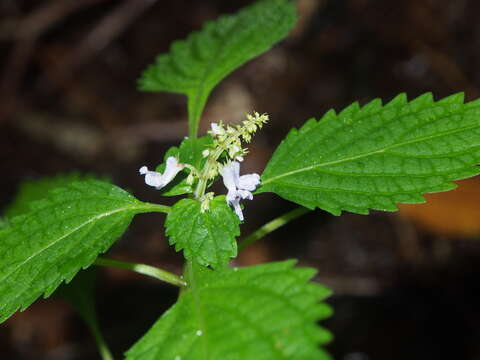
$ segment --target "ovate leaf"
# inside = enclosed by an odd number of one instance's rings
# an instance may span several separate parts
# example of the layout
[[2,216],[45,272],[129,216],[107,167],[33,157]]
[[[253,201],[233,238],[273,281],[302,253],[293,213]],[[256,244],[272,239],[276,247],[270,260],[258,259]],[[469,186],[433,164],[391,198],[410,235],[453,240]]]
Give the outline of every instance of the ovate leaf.
[[0,228],[0,321],[4,321],[18,309],[24,309],[43,294],[47,298],[63,280],[70,281],[80,268],[86,268],[94,261],[98,254],[105,252],[124,231],[135,214],[150,211],[158,211],[159,205],[142,203],[120,188],[104,182],[93,180],[74,182],[64,187],[50,191],[48,198],[32,203],[28,212],[8,219],[7,224]]
[[[157,166],[156,171],[163,173],[166,167],[166,161],[168,157],[173,156],[178,158],[180,163],[190,164],[200,171],[203,167],[206,160],[202,153],[212,142],[212,138],[209,136],[198,138],[187,138],[183,140],[179,147],[172,147],[166,152],[163,163]],[[185,168],[178,174],[172,182],[160,190],[163,196],[175,196],[193,192],[196,183],[190,184],[187,183],[187,177],[191,169]]]
[[198,123],[206,101],[212,89],[226,76],[242,64],[267,50],[277,42],[284,38],[292,27],[296,18],[294,5],[286,0],[262,0],[242,10],[235,15],[223,16],[215,21],[209,22],[198,32],[192,33],[187,39],[173,43],[169,53],[161,55],[157,58],[155,63],[146,70],[139,81],[140,89],[148,91],[166,91],[184,94],[188,96],[189,124],[189,137],[195,137],[198,129]]
[[464,104],[462,93],[435,102],[430,94],[426,94],[408,103],[406,95],[400,95],[385,106],[377,99],[361,108],[356,102],[338,114],[330,110],[319,122],[312,118],[299,130],[292,130],[275,152],[262,175],[262,186],[258,192],[274,192],[286,199],[312,209],[318,207],[338,215],[344,210],[365,215],[371,209],[392,211],[397,210],[397,203],[424,203],[422,194],[449,190],[455,187],[451,180],[467,178],[479,174],[480,150],[480,100]]
[[329,316],[332,312],[327,305],[319,302],[329,295],[330,291],[323,286],[307,282],[315,273],[315,269],[305,268],[294,268],[294,261],[282,262],[244,268],[215,271],[193,265],[187,271],[188,289],[183,292],[178,302],[159,319],[140,341],[127,352],[126,360],[170,360],[174,359],[189,360],[227,360],[240,359],[273,360],[285,359],[292,360],[325,360],[331,358],[318,346],[328,342],[332,337],[327,331],[316,325],[316,322]]
[[239,234],[239,219],[226,203],[225,196],[217,196],[210,203],[209,210],[202,212],[200,202],[192,199],[182,199],[173,206],[165,221],[166,231],[171,245],[175,245],[177,251],[183,250],[185,258],[190,260],[194,260],[205,266],[209,265],[215,268],[226,265],[231,258],[237,256],[237,244],[235,239]]

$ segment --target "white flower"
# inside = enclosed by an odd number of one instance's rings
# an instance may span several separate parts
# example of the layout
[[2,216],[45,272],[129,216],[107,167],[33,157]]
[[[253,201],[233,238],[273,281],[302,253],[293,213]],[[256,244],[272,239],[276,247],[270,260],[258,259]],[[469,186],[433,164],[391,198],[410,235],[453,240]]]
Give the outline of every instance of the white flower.
[[174,179],[174,178],[184,167],[184,165],[179,163],[175,157],[168,157],[166,161],[166,166],[165,170],[163,174],[155,171],[149,171],[146,166],[140,167],[139,171],[141,175],[145,175],[145,182],[147,185],[155,187],[157,189],[161,189]]
[[222,126],[221,126],[216,123],[211,123],[211,134],[215,136],[218,135],[223,135],[225,131]]
[[240,200],[245,199],[253,200],[253,194],[250,192],[255,190],[260,183],[260,176],[256,173],[239,176],[240,166],[239,162],[235,161],[229,163],[222,168],[221,175],[222,175],[224,184],[228,190],[226,198],[227,203],[233,207],[237,215],[242,222],[244,219],[240,204]]

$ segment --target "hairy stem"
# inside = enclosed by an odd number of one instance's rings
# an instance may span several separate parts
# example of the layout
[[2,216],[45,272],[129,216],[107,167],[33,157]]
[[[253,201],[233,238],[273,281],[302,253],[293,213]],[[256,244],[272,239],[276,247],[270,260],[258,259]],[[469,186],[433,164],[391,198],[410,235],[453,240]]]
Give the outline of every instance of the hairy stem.
[[260,239],[271,232],[279,228],[293,220],[311,211],[310,209],[303,207],[299,207],[284,214],[280,216],[265,224],[242,240],[239,245],[239,250],[242,250],[254,242]]
[[176,275],[161,269],[149,265],[122,261],[98,257],[94,264],[99,266],[103,266],[114,267],[128,270],[152,277],[171,284],[176,286],[183,287],[187,285],[186,282]]

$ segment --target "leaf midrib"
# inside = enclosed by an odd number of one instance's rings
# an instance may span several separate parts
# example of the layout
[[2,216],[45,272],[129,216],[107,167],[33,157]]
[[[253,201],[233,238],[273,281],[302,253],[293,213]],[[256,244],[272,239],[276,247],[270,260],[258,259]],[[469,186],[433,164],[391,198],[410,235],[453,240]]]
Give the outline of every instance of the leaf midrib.
[[131,210],[142,210],[150,208],[150,206],[142,205],[144,206],[130,206],[117,209],[99,214],[84,222],[79,225],[49,244],[33,254],[15,266],[14,266],[12,270],[6,274],[0,279],[0,283],[10,276],[12,274],[19,268],[29,262],[29,261],[58,243],[59,242],[68,237],[83,227],[89,225],[89,224],[98,220],[103,217],[112,215],[124,211]]
[[474,125],[466,126],[461,128],[457,128],[453,130],[434,134],[430,136],[426,136],[408,141],[403,142],[389,146],[384,148],[369,152],[341,159],[309,166],[287,172],[263,181],[261,185],[265,185],[276,180],[293,175],[299,173],[311,170],[322,167],[344,163],[362,158],[381,153],[403,146],[420,142],[444,136],[471,129],[475,128],[479,126],[478,124],[472,124]]
[[[200,86],[196,87],[202,92],[203,89],[206,82],[210,76],[211,71],[210,71],[212,67],[218,63],[218,60],[221,56],[226,51],[227,47],[223,46],[230,41],[231,37],[230,35],[235,32],[240,22],[238,14],[236,15],[224,15],[223,17],[227,16],[235,18],[235,22],[231,27],[226,35],[220,38],[219,42],[220,50],[207,61],[207,65],[205,69],[199,78],[200,82],[199,81]],[[258,22],[255,22],[251,28],[255,28],[259,27]],[[251,30],[250,33],[256,32]],[[210,83],[210,89],[212,86]],[[215,21],[218,21],[221,17],[220,18]]]
[[[196,88],[192,88],[186,91],[187,96],[193,98],[193,104],[195,111],[191,116],[196,116],[193,120],[194,124],[189,124],[189,126],[194,126],[195,134],[191,134],[191,136],[195,135],[196,137],[198,130],[198,124],[201,114],[197,114],[200,102],[203,98],[205,93],[207,93],[207,98],[211,91],[216,85],[221,80],[218,80],[212,84],[211,70],[218,62],[218,60],[221,56],[226,50],[226,44],[230,38],[230,36],[224,36],[220,38],[218,43],[219,47],[219,51],[208,59],[204,70],[198,78],[198,84]],[[238,17],[237,17],[234,24],[228,32],[228,35],[230,35],[238,25]]]

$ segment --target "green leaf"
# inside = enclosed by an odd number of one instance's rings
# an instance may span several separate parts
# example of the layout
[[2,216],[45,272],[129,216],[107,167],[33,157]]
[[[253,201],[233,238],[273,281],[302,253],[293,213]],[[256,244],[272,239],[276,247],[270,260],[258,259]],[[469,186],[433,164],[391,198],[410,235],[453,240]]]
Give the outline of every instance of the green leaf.
[[63,280],[70,281],[80,268],[86,268],[94,261],[98,254],[105,252],[124,231],[135,214],[150,211],[166,211],[166,207],[140,202],[120,188],[104,182],[93,180],[74,182],[64,187],[50,191],[48,198],[32,203],[28,212],[8,219],[7,224],[0,228],[0,321],[4,321],[18,309],[24,309],[43,294],[47,298]]
[[[157,166],[156,171],[162,173],[164,172],[167,158],[173,156],[178,158],[179,162],[189,164],[193,166],[198,170],[202,169],[206,160],[201,153],[212,144],[212,138],[209,136],[205,136],[200,138],[187,138],[183,140],[179,147],[172,147],[166,152],[163,163]],[[190,170],[185,167],[175,178],[172,182],[160,190],[163,196],[175,196],[189,193],[193,193],[195,184],[189,185],[186,180]]]
[[168,54],[164,54],[157,57],[156,62],[145,71],[139,81],[140,90],[153,91],[166,91],[184,94],[188,96],[189,128],[189,137],[196,138],[199,120],[207,99],[211,91],[224,77],[247,61],[264,52],[287,35],[294,23],[296,18],[294,5],[286,0],[263,0],[241,10],[235,15],[223,16],[216,20],[205,24],[201,31],[192,33],[187,39],[173,43]]
[[217,268],[227,264],[231,258],[236,257],[237,253],[237,244],[235,238],[240,234],[239,227],[239,219],[226,203],[225,196],[216,196],[210,203],[209,210],[201,213],[201,205],[199,201],[191,199],[183,199],[176,203],[172,208],[166,219],[165,225],[170,244],[175,245],[177,251],[183,250],[185,258],[189,260],[194,260],[203,265]]
[[317,346],[330,342],[331,336],[329,332],[316,325],[317,321],[330,316],[331,311],[327,304],[318,303],[329,295],[330,291],[323,286],[307,282],[316,272],[312,268],[294,268],[295,260],[243,268],[227,269],[216,271],[194,265],[187,270],[187,280],[189,287],[182,293],[178,302],[160,317],[150,330],[126,354],[126,360],[179,360],[227,360],[240,359],[273,360],[285,359],[292,360],[325,360],[331,358]]
[[275,152],[262,175],[262,186],[258,192],[274,192],[286,199],[312,209],[318,207],[337,215],[343,210],[366,215],[370,209],[392,211],[397,210],[397,203],[420,203],[425,201],[422,194],[449,190],[455,187],[451,180],[467,178],[479,174],[480,150],[480,100],[464,104],[462,94],[457,94],[436,102],[429,93],[409,102],[403,93],[384,106],[378,98],[361,108],[356,102],[338,114],[330,110],[319,122],[312,118],[299,130],[292,130]]
[[21,184],[12,204],[9,205],[5,212],[5,217],[13,217],[28,212],[30,209],[30,204],[34,201],[45,198],[50,190],[67,185],[72,182],[82,180],[86,180],[91,177],[82,176],[76,173],[71,173],[73,174],[60,175],[53,177],[44,178],[37,180],[32,180],[26,181]]

